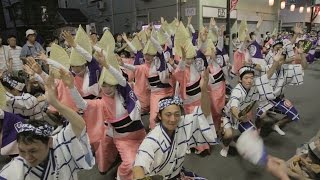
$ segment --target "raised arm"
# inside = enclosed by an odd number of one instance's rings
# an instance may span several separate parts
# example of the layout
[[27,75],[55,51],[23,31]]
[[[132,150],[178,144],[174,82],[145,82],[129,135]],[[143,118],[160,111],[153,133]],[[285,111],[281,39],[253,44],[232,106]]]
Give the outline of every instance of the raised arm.
[[123,33],[122,36],[122,38],[127,44],[130,48],[135,55],[137,52],[137,50],[134,46],[128,39],[125,33]]
[[[127,82],[125,78],[126,77],[123,77],[122,73],[114,68],[115,67],[110,66],[107,62],[104,55],[103,50],[99,52],[98,51],[97,56],[98,56],[97,61],[112,74],[119,84],[120,85],[124,87],[126,86]],[[117,60],[120,61],[121,57],[120,58],[117,54]]]
[[65,31],[61,33],[63,34],[62,35],[65,40],[68,44],[84,57],[85,57],[88,62],[91,62],[92,58],[92,56],[91,52],[88,52],[75,42],[73,37],[69,32]]
[[296,42],[296,40],[299,34],[303,34],[303,31],[300,23],[297,23],[294,28],[294,34],[290,41],[291,41],[292,44],[295,44]]
[[51,73],[47,80],[46,85],[46,96],[48,103],[52,105],[58,112],[68,120],[70,124],[73,131],[77,138],[80,138],[80,136],[85,127],[85,122],[81,116],[70,108],[57,100],[57,94],[53,76]]
[[201,94],[201,108],[205,116],[206,117],[210,116],[211,112],[210,100],[208,90],[209,72],[209,68],[208,68],[204,70],[201,81],[200,80]]

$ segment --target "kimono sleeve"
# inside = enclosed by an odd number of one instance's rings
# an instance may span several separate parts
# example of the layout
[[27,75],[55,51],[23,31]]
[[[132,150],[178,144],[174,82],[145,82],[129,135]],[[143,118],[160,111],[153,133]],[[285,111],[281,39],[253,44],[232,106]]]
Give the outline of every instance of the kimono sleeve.
[[212,145],[217,144],[217,136],[213,121],[211,114],[207,117],[204,115],[200,106],[198,106],[191,115],[185,117],[186,124],[188,123],[191,118],[192,127],[191,138],[190,137],[188,144],[189,142],[190,147],[194,147],[203,145],[207,144]]
[[[269,80],[267,77],[267,74],[266,74],[254,79],[255,83],[255,86],[259,94],[260,98],[260,99],[265,100],[271,100],[275,99],[275,95],[273,89]],[[259,100],[257,99],[256,99],[254,100]]]
[[24,109],[29,110],[35,107],[38,103],[38,101],[36,97],[31,95],[32,94],[25,93],[20,96],[13,96],[12,94],[8,93],[6,93],[7,97],[7,104],[11,104],[13,108]]
[[149,134],[143,141],[140,146],[137,152],[134,164],[134,166],[139,166],[144,168],[145,175],[146,174],[150,174],[152,170],[151,168],[153,163],[155,162],[155,153],[158,148],[162,148],[160,147],[160,143],[153,137]]
[[19,160],[16,158],[4,166],[0,172],[0,180],[11,180],[13,179],[18,180],[22,180],[26,179],[24,177],[23,169],[24,171],[24,165],[22,160]]
[[[53,148],[56,154],[59,155],[64,156],[65,161],[70,163],[75,163],[76,170],[77,169],[91,169],[95,163],[95,160],[92,153],[91,148],[86,130],[86,128],[84,128],[79,138],[76,137],[74,133],[70,124],[69,124],[57,134],[58,135],[53,136]],[[73,159],[72,161],[70,160]]]
[[299,64],[295,65],[289,65],[288,76],[286,80],[290,81],[287,83],[290,85],[299,85],[303,84],[303,79],[304,73],[301,65]]
[[240,99],[242,95],[241,91],[238,89],[236,88],[232,90],[230,98],[228,104],[230,104],[230,110],[233,107],[235,107],[239,109],[240,109]]

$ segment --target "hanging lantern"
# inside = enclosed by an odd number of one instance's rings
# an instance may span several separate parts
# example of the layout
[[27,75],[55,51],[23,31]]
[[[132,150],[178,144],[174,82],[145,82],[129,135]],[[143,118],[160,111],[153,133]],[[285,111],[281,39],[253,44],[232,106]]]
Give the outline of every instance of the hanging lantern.
[[295,9],[295,5],[293,4],[291,4],[290,9],[290,11],[294,11]]
[[274,4],[274,0],[269,0],[269,6],[273,6]]
[[286,2],[284,1],[282,1],[280,7],[281,5],[281,9],[284,9],[285,8]]
[[310,13],[311,12],[311,8],[309,7],[307,7],[307,13]]
[[299,13],[303,13],[304,7],[302,5],[299,9]]

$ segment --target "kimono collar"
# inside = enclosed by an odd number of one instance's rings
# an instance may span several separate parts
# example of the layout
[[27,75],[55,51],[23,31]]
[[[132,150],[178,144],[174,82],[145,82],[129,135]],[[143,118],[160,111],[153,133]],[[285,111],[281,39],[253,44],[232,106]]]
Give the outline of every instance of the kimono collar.
[[160,122],[160,126],[162,131],[166,138],[170,143],[173,141],[176,131],[174,131],[174,133],[170,136],[168,132],[168,129],[161,123],[163,122]]

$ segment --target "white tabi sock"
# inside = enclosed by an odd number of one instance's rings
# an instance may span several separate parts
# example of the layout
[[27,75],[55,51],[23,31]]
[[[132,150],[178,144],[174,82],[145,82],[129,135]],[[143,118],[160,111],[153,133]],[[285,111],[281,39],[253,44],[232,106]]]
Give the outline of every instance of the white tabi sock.
[[276,132],[282,136],[286,135],[285,134],[285,132],[280,129],[279,125],[275,124],[276,125],[272,126],[272,129],[276,131]]

